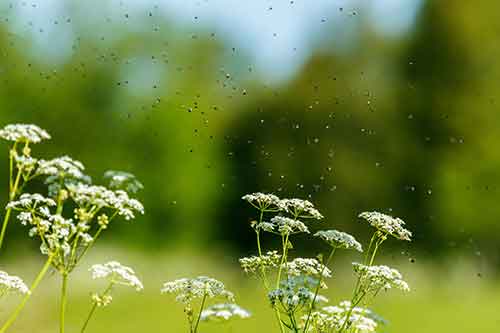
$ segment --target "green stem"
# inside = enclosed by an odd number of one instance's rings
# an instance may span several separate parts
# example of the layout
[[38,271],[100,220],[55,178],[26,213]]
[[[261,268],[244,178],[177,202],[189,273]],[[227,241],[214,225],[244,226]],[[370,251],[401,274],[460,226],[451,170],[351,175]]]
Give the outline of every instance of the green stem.
[[[282,237],[283,256],[282,257],[278,271],[278,273],[276,283],[276,288],[277,290],[280,286],[281,275],[282,271],[283,265],[287,258],[288,246],[288,241],[289,235],[286,235],[286,237]],[[281,320],[281,316],[280,312],[276,309],[275,310],[276,314],[280,327],[280,332],[284,333],[284,329],[283,324]]]
[[[9,183],[9,201],[11,201],[15,199],[17,192],[22,171],[23,170],[18,170],[18,172],[14,184],[12,184],[12,170],[13,166],[11,165],[10,178]],[[7,226],[10,219],[11,213],[12,208],[9,208],[6,212],[3,223],[2,228],[0,235],[0,249],[2,248],[4,239],[6,232]],[[11,155],[11,159],[12,160],[12,153]],[[13,162],[11,161],[11,163],[12,164]]]
[[197,330],[201,319],[201,315],[207,298],[207,294],[205,293],[203,298],[202,301],[199,312],[195,326],[193,330],[193,333],[197,333]]
[[49,269],[52,262],[52,256],[49,257],[41,270],[35,280],[31,286],[29,293],[25,295],[21,302],[6,322],[0,329],[0,333],[5,333],[9,327],[13,324],[22,310],[25,306],[30,297],[41,281]]
[[6,231],[9,219],[10,219],[11,212],[11,208],[8,208],[6,212],[3,223],[0,235],[0,249],[2,248],[3,244],[4,238]]
[[84,333],[90,321],[90,320],[94,313],[97,308],[97,304],[95,303],[94,303],[85,322],[81,330],[81,333]]
[[60,312],[60,333],[64,333],[65,329],[65,315],[66,311],[67,295],[67,289],[68,275],[65,271],[62,275],[62,286],[61,291]]
[[[80,332],[83,333],[86,329],[93,315],[97,308],[97,304],[95,301],[94,303]],[[111,290],[114,284],[112,281],[102,294],[102,297],[106,296]]]
[[278,289],[280,285],[280,283],[282,271],[283,266],[286,261],[287,257],[288,247],[288,243],[289,235],[287,234],[284,238],[282,235],[282,241],[283,253],[282,257],[278,271],[277,279],[276,284],[276,289]]
[[[346,316],[346,319],[342,327],[338,333],[342,333],[346,327],[353,310],[361,301],[366,294],[366,292],[362,292],[360,295],[361,289],[361,281],[364,276],[360,275],[357,280],[356,286],[354,292],[351,302],[351,306]],[[374,243],[375,243],[374,249],[370,257],[368,251],[365,262],[368,266],[372,266],[374,262],[377,253],[380,246],[385,240],[386,236],[382,234],[380,239],[377,231],[373,236],[370,244],[369,251]],[[370,258],[369,262],[367,262],[369,256]]]
[[[261,268],[261,272],[263,280],[264,285],[267,292],[269,292],[269,286],[265,269],[262,265]],[[260,236],[260,230],[256,230],[256,235],[258,251],[258,252],[260,259],[263,255],[261,247]],[[260,214],[259,223],[259,224],[262,223],[263,220],[264,210],[261,210]]]
[[323,281],[323,275],[325,270],[329,264],[335,253],[337,247],[333,247],[331,252],[326,262],[323,266],[318,283],[316,287],[315,293],[309,309],[307,317],[304,328],[304,332],[307,332],[307,328],[308,328],[313,308],[314,308],[316,300],[320,290],[322,281]]
[[96,240],[104,229],[103,227],[100,227],[94,236],[92,240],[83,251],[76,259],[74,263],[75,267],[78,261],[79,262],[85,255],[95,242]]

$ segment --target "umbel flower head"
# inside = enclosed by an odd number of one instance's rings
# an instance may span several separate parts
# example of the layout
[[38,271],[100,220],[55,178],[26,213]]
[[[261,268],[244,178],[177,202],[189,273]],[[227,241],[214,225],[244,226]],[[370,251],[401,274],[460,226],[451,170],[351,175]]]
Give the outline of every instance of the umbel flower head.
[[232,302],[234,299],[234,294],[226,290],[223,283],[215,279],[204,276],[200,276],[195,278],[186,278],[164,283],[163,287],[160,292],[164,293],[177,294],[176,299],[179,303],[190,304],[195,299],[207,297],[209,298],[222,297],[227,299]]
[[304,276],[321,277],[327,278],[331,277],[331,270],[316,259],[312,258],[297,258],[292,261],[284,264],[283,263],[283,267],[289,276]]
[[295,218],[303,218],[324,219],[323,215],[318,211],[310,201],[295,198],[293,199],[284,199],[280,200],[279,205],[280,210],[287,213],[291,215]]
[[115,190],[123,190],[130,193],[136,193],[144,188],[143,184],[132,174],[127,172],[110,170],[105,172],[104,177],[106,179],[109,181],[109,188]]
[[263,211],[270,210],[275,211],[279,210],[280,199],[276,195],[257,192],[257,193],[248,194],[242,197],[242,199],[248,202],[255,207],[260,210],[265,210]]
[[51,137],[46,131],[35,125],[31,124],[10,124],[1,129],[0,130],[0,138],[10,141],[22,143],[38,143],[43,140],[47,140],[51,138]]
[[396,218],[379,212],[373,211],[375,212],[364,212],[358,215],[359,217],[365,219],[369,224],[377,229],[383,233],[389,234],[401,240],[411,241],[412,233],[408,230],[404,228],[405,222],[399,218]]
[[395,288],[404,291],[409,291],[410,289],[408,283],[403,280],[401,273],[397,270],[384,265],[376,266],[369,266],[358,263],[353,263],[354,270],[360,277],[360,282],[367,291],[377,291],[381,289],[388,289]]
[[101,186],[89,185],[81,183],[76,184],[71,184],[67,186],[69,194],[80,207],[86,207],[93,206],[97,208],[97,209],[108,208],[116,211],[117,215],[122,216],[127,220],[135,218],[135,212],[144,213],[144,207],[138,200],[130,198],[126,192],[121,190],[113,191]]
[[18,294],[23,295],[31,293],[28,288],[25,284],[22,279],[16,276],[12,276],[7,273],[3,271],[0,271],[0,298],[8,294]]
[[276,228],[281,235],[290,235],[300,233],[309,233],[309,230],[306,225],[302,222],[297,220],[282,216],[277,215],[271,219],[271,224],[276,226]]
[[312,305],[313,300],[317,303],[328,302],[327,298],[321,295],[316,295],[312,289],[316,289],[319,281],[310,279],[303,276],[298,277],[290,277],[280,283],[280,288],[272,290],[268,293],[268,299],[273,307],[281,307],[284,312],[292,312],[299,308],[306,307]]
[[43,195],[37,193],[33,194],[25,193],[20,196],[18,200],[12,201],[9,202],[6,207],[8,209],[12,209],[20,211],[24,210],[29,211],[35,211],[39,210],[44,207],[52,207],[56,206],[56,202],[52,199],[44,197]]
[[[355,307],[351,309],[351,302],[347,301],[343,301],[337,306],[330,306],[324,307],[319,311],[315,311],[311,316],[311,326],[309,326],[308,332],[314,332],[313,327],[317,328],[319,332],[324,333],[339,330],[343,327],[347,320],[347,327],[349,327],[351,331],[359,333],[368,333],[375,332],[380,323],[383,323],[383,319],[374,314],[371,310],[359,307]],[[301,319],[306,320],[306,315]],[[349,312],[351,312],[349,318],[348,317]]]
[[93,265],[90,269],[91,274],[93,279],[99,279],[103,278],[108,280],[110,284],[115,284],[120,285],[129,286],[139,291],[143,289],[143,285],[132,268],[123,265],[116,261],[111,261],[104,264],[99,264]]
[[262,270],[267,270],[278,267],[281,259],[281,255],[279,255],[277,251],[270,251],[265,254],[266,255],[247,257],[239,259],[240,264],[243,269],[246,273],[256,274],[262,272]]
[[201,316],[201,321],[227,321],[234,318],[241,318],[243,319],[248,318],[251,316],[249,312],[236,304],[232,303],[222,303],[213,305],[202,311]]
[[363,253],[362,245],[352,236],[346,233],[335,230],[322,230],[314,234],[315,237],[318,237],[328,243],[331,247],[345,249],[353,249]]
[[86,182],[86,183],[90,182],[90,177],[84,174],[85,167],[79,160],[75,160],[68,156],[63,156],[48,160],[40,160],[38,163],[38,167],[37,174],[46,176],[50,177],[47,183],[51,183],[50,179],[51,180],[62,180],[68,178],[77,181]]

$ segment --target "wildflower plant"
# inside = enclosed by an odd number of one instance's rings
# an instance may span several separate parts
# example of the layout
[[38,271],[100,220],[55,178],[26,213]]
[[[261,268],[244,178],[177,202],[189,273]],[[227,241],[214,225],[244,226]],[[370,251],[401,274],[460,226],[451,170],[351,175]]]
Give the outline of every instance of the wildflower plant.
[[[412,234],[404,227],[405,223],[400,219],[377,212],[363,212],[359,216],[376,229],[365,252],[362,246],[353,236],[339,230],[320,230],[314,233],[314,237],[327,245],[329,250],[325,253],[321,253],[315,258],[291,258],[292,238],[298,234],[310,234],[312,230],[324,217],[310,201],[298,199],[281,199],[272,194],[254,193],[241,198],[258,210],[258,220],[252,222],[251,226],[256,234],[257,255],[239,259],[241,266],[246,273],[257,277],[263,284],[270,305],[274,312],[281,333],[287,332],[342,333],[361,333],[374,332],[384,321],[365,307],[382,291],[394,288],[409,292],[409,287],[397,270],[384,266],[374,266],[375,259],[383,242],[390,236],[410,242]],[[337,306],[319,306],[329,300],[319,293],[327,287],[326,281],[333,276],[331,265],[337,250],[353,250],[364,254],[364,263],[353,263],[357,279],[351,300],[342,302]],[[281,249],[263,252],[261,241],[263,232],[281,238]]]
[[[6,207],[6,213],[0,236],[0,248],[3,243],[11,213],[16,211],[18,221],[28,228],[28,235],[39,242],[41,253],[47,257],[46,262],[22,301],[7,321],[0,329],[0,333],[5,332],[14,321],[34,290],[51,267],[61,275],[60,326],[60,332],[64,333],[68,278],[99,237],[109,226],[115,218],[121,217],[126,220],[132,220],[139,214],[144,213],[144,207],[137,199],[131,198],[126,190],[134,193],[143,187],[132,174],[114,171],[106,173],[105,178],[111,183],[107,186],[92,185],[92,178],[85,174],[85,167],[81,162],[65,156],[47,160],[31,157],[30,143],[38,143],[51,137],[46,131],[34,125],[17,124],[19,125],[9,125],[0,130],[0,138],[13,142],[10,152],[10,160],[9,201]],[[25,192],[26,185],[36,179],[47,186],[46,194]],[[125,190],[121,187],[126,183]]]
[[110,305],[113,299],[111,294],[115,286],[125,286],[130,287],[138,291],[142,291],[144,288],[142,283],[132,268],[123,265],[115,261],[111,261],[104,264],[99,264],[93,265],[90,270],[93,279],[104,279],[107,281],[107,285],[101,293],[93,293],[91,297],[92,306],[80,332],[84,333],[88,325],[96,310]]
[[[226,321],[233,318],[248,318],[251,314],[234,303],[234,294],[226,289],[223,283],[215,279],[204,276],[200,276],[195,278],[184,278],[164,283],[161,293],[168,294],[175,294],[177,302],[183,304],[189,328],[189,333],[197,333],[201,321]],[[205,309],[207,302],[214,299],[222,299],[228,302],[213,305]]]
[[7,273],[3,271],[0,271],[0,299],[7,295],[13,294],[26,295],[30,293],[29,287],[27,287],[22,279],[16,276],[12,276]]

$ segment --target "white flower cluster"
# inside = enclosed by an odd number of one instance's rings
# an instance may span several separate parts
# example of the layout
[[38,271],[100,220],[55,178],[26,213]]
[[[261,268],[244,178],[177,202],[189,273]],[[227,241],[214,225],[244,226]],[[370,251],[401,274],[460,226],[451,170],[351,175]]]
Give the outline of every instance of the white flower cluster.
[[280,210],[284,211],[288,213],[297,218],[301,217],[305,218],[324,219],[323,215],[318,211],[310,201],[306,200],[299,199],[293,198],[295,199],[284,199],[280,200],[279,205]]
[[253,228],[257,231],[262,231],[274,233],[275,226],[273,223],[267,222],[259,222],[261,223],[254,222],[252,225]]
[[305,218],[323,219],[323,215],[318,211],[310,201],[299,199],[281,199],[275,195],[271,194],[257,193],[251,193],[253,194],[248,194],[242,197],[242,199],[248,202],[258,209],[265,211],[281,211],[289,214],[296,218],[300,217]]
[[38,143],[44,140],[52,138],[46,131],[35,125],[29,124],[11,124],[6,126],[2,129],[0,129],[0,138],[2,138],[9,141],[25,143]]
[[13,150],[14,161],[15,159],[16,167],[20,170],[22,170],[24,174],[28,174],[30,173],[36,168],[38,161],[37,159],[26,155],[19,155],[14,151]]
[[318,277],[321,275],[325,278],[331,277],[331,270],[316,259],[312,258],[297,258],[292,261],[284,264],[283,263],[283,267],[289,276],[309,276]]
[[19,294],[23,295],[31,293],[28,288],[25,284],[22,279],[16,276],[12,276],[7,273],[3,271],[0,271],[0,297],[9,294]]
[[226,290],[223,283],[215,279],[204,276],[198,276],[200,277],[189,279],[191,278],[186,278],[164,283],[163,287],[160,292],[164,293],[177,294],[176,299],[179,303],[190,304],[193,299],[207,297],[212,298],[219,297],[224,297],[230,301],[234,301],[234,295],[230,292]]
[[69,255],[71,250],[70,239],[77,233],[77,229],[72,219],[66,219],[60,215],[56,214],[43,217],[36,217],[32,220],[34,225],[30,231],[30,236],[39,235],[44,241],[41,246],[41,252],[44,254],[58,254],[59,256],[53,260],[60,263],[64,262],[64,257]]
[[143,189],[144,187],[142,183],[138,181],[134,175],[130,173],[119,171],[110,170],[105,172],[104,178],[109,180],[109,188],[118,190],[121,189],[126,191],[130,193],[135,193]]
[[251,315],[248,311],[242,308],[236,304],[230,303],[224,303],[218,304],[213,305],[202,311],[201,316],[201,321],[227,321],[235,317],[238,317],[243,319],[251,317]]
[[99,264],[93,265],[90,269],[93,279],[105,278],[111,283],[120,285],[129,286],[139,291],[143,289],[143,285],[132,268],[123,265],[118,262],[114,261],[109,262],[104,264]]
[[300,233],[309,233],[307,226],[303,222],[286,217],[280,216],[279,215],[272,218],[271,221],[272,224],[277,226],[278,231],[282,235],[290,235]]
[[262,270],[278,267],[280,262],[281,258],[277,251],[270,251],[265,254],[267,255],[247,257],[239,259],[240,264],[243,269],[246,273],[258,273]]
[[381,289],[389,289],[394,288],[399,289],[403,291],[409,291],[410,289],[408,283],[404,281],[402,276],[400,272],[395,269],[389,267],[384,265],[376,266],[368,266],[358,263],[353,263],[353,267],[355,272],[360,276],[362,285],[369,291],[377,291]]
[[[311,316],[311,326],[309,326],[308,332],[312,332],[316,330],[322,333],[330,332],[333,330],[339,330],[346,324],[350,331],[358,333],[368,333],[375,332],[379,325],[380,319],[370,310],[359,307],[354,307],[351,311],[351,302],[347,301],[342,301],[339,306],[330,306],[324,307],[319,311],[313,312]],[[302,319],[305,321],[307,317],[305,315]],[[349,312],[351,313],[348,319]]]
[[127,220],[135,218],[135,212],[144,213],[144,207],[138,200],[130,198],[126,192],[121,190],[113,191],[101,186],[89,185],[81,183],[73,184],[68,185],[69,194],[78,205],[82,207],[95,206],[99,209],[102,208],[108,208],[116,210],[117,214],[124,217]]
[[317,232],[314,236],[318,237],[328,243],[331,247],[345,249],[354,249],[360,252],[363,252],[362,246],[353,236],[346,233],[335,230],[323,230]]
[[258,193],[247,194],[241,198],[254,206],[259,209],[267,210],[268,209],[277,209],[279,205],[280,201],[280,199],[275,195],[271,194],[267,194],[258,192]]
[[71,248],[70,241],[77,233],[86,245],[92,241],[92,237],[85,232],[88,228],[81,225],[75,225],[72,219],[66,219],[59,214],[52,214],[50,209],[56,205],[55,201],[38,194],[28,194],[26,193],[21,195],[19,199],[11,202],[7,205],[7,209],[13,209],[20,212],[17,217],[21,224],[26,226],[30,226],[29,237],[39,236],[42,241],[40,248],[41,252],[46,255],[50,254],[58,256],[53,259],[54,264],[64,262],[63,257],[69,255]]
[[273,307],[282,307],[283,312],[293,312],[299,308],[311,306],[314,299],[316,304],[329,302],[327,298],[321,295],[316,295],[315,300],[315,293],[309,288],[316,287],[318,282],[317,279],[311,286],[311,281],[302,277],[291,277],[282,282],[280,288],[273,290],[268,293],[268,299]]
[[41,175],[48,176],[47,183],[52,183],[59,180],[64,179],[69,179],[73,181],[79,181],[87,183],[91,181],[90,177],[84,174],[85,167],[81,162],[73,159],[68,156],[64,156],[56,158],[49,160],[40,160],[38,163],[37,175]]
[[401,240],[411,241],[412,233],[408,230],[404,228],[405,223],[402,219],[393,217],[379,212],[373,211],[375,212],[364,212],[358,215],[359,217],[364,219],[369,222],[369,224],[384,233],[389,234]]
[[12,201],[7,204],[6,208],[16,210],[27,210],[34,211],[41,208],[46,207],[51,207],[56,206],[56,202],[49,198],[47,198],[40,194],[37,193],[33,194],[25,193],[20,196],[18,200]]

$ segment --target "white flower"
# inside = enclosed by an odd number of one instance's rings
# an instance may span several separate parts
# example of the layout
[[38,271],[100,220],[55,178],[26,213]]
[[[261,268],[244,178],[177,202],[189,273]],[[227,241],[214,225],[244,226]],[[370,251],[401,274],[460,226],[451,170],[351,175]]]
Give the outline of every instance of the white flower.
[[25,172],[31,172],[36,166],[38,162],[39,161],[35,158],[28,156],[22,155],[18,155],[14,151],[14,154],[16,165],[19,170],[23,170]]
[[43,140],[52,138],[46,131],[35,125],[29,124],[11,124],[6,126],[2,129],[0,129],[0,138],[10,141],[26,143],[27,142],[34,143],[38,143]]
[[30,293],[29,288],[25,284],[22,279],[16,276],[12,276],[7,273],[3,271],[0,271],[0,297],[8,294],[12,294],[16,293],[18,294],[25,295]]
[[303,222],[286,217],[280,216],[276,216],[271,219],[271,223],[277,226],[278,231],[282,235],[288,235],[300,233],[309,233],[307,226]]
[[283,263],[283,267],[286,271],[289,276],[304,276],[302,275],[317,277],[321,275],[326,278],[331,277],[331,270],[316,259],[310,258],[297,258],[292,261],[284,264]]
[[93,265],[90,269],[93,279],[106,278],[110,283],[115,284],[123,285],[132,287],[138,291],[142,290],[144,288],[142,283],[136,275],[133,269],[129,267],[122,265],[118,262],[114,261],[109,262],[104,264],[99,264]]
[[248,202],[255,207],[260,210],[266,211],[277,211],[279,206],[280,200],[276,195],[257,192],[257,193],[248,194],[242,197],[242,199]]
[[[346,326],[348,330],[358,333],[368,333],[375,332],[378,326],[378,323],[384,321],[371,311],[367,309],[359,307],[355,307],[351,309],[351,303],[348,301],[343,301],[337,306],[330,306],[324,307],[319,311],[313,312],[311,316],[311,324],[309,327],[308,332],[314,332],[313,327],[316,327],[321,332],[327,332],[340,330],[348,321]],[[303,321],[307,320],[307,316],[303,316]],[[350,311],[351,313],[348,319],[347,317]]]
[[60,179],[69,178],[73,180],[77,180],[82,181],[87,183],[90,182],[90,177],[84,174],[85,167],[81,162],[73,159],[68,156],[63,156],[49,160],[40,160],[38,163],[38,167],[37,174],[41,175],[50,176],[49,182]]
[[398,270],[383,265],[377,266],[368,266],[361,264],[357,263],[353,263],[353,267],[355,272],[361,277],[361,282],[365,288],[369,291],[377,291],[381,289],[388,289],[395,288],[399,289],[403,291],[409,291],[410,289],[408,284],[404,281],[402,276]]
[[364,212],[358,215],[359,217],[365,219],[371,225],[382,232],[389,234],[401,240],[411,241],[412,233],[408,230],[404,228],[405,222],[399,218],[395,218],[391,216],[379,212],[373,211],[375,212]]
[[9,202],[6,207],[8,209],[20,210],[35,209],[39,207],[46,206],[53,207],[51,206],[56,206],[56,202],[54,200],[45,197],[40,194],[34,193],[36,194],[31,194],[25,193],[20,196],[18,200]]
[[262,230],[266,232],[273,232],[275,227],[275,225],[271,223],[267,222],[256,223],[256,221],[252,226],[255,230],[259,231]]
[[349,249],[354,249],[360,252],[364,252],[363,251],[361,244],[352,236],[346,233],[335,230],[323,230],[317,232],[314,236],[321,238],[331,246],[336,248]]
[[76,184],[71,184],[67,185],[70,195],[77,204],[82,207],[91,206],[95,206],[99,208],[109,208],[117,211],[118,215],[122,216],[127,220],[135,218],[135,212],[144,213],[144,207],[138,200],[130,198],[126,192],[121,190],[113,191],[101,186],[96,186],[80,183]]
[[[299,308],[312,306],[313,300],[316,304],[320,302],[328,302],[327,298],[321,295],[317,295],[315,300],[315,293],[310,288],[316,289],[319,282],[317,279],[302,275],[297,277],[293,276],[290,276],[280,284],[280,288],[272,290],[268,293],[268,299],[273,307],[281,307],[284,312],[293,312]],[[326,288],[326,285],[322,284],[321,287]]]
[[230,292],[226,290],[223,283],[215,279],[203,276],[198,276],[200,277],[189,279],[191,278],[186,278],[164,283],[163,287],[161,290],[162,293],[168,293],[177,294],[176,300],[181,303],[189,304],[194,299],[206,297],[212,298],[219,297],[224,297],[231,301],[234,299],[234,295]]
[[243,319],[248,318],[251,316],[249,312],[236,304],[230,303],[224,303],[218,304],[213,305],[202,311],[201,316],[201,321],[208,321],[212,320],[219,321],[226,321],[235,317],[238,317]]
[[300,217],[305,218],[324,219],[323,215],[316,209],[312,203],[307,200],[297,199],[282,199],[279,203],[279,209],[288,213],[297,218]]
[[243,269],[246,273],[259,273],[263,269],[268,269],[278,267],[280,262],[281,258],[277,251],[270,251],[265,254],[267,255],[247,257],[239,259],[240,264]]
[[109,187],[112,189],[121,189],[131,193],[135,193],[144,188],[143,184],[137,180],[133,174],[121,171],[116,171],[110,170],[105,172],[104,177],[105,179],[109,179]]

